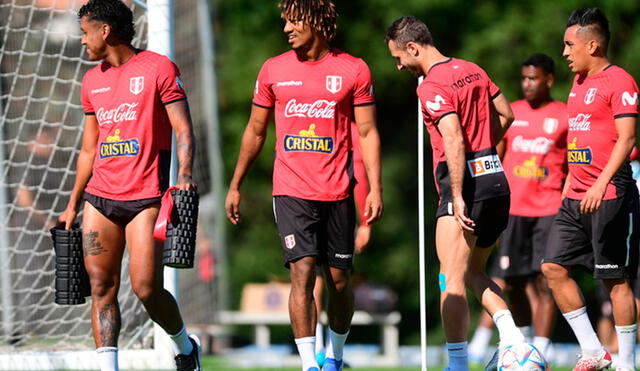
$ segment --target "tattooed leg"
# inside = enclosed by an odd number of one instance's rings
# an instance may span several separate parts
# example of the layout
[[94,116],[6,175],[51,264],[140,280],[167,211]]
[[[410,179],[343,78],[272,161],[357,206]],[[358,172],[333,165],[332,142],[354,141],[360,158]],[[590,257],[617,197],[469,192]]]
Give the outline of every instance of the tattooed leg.
[[101,347],[117,347],[117,341],[121,326],[121,318],[118,303],[113,304],[105,304],[102,308],[98,308],[98,320],[99,328],[98,330],[100,334]]
[[83,249],[85,257],[89,255],[95,256],[108,251],[100,242],[98,239],[99,237],[99,231],[88,230],[83,233]]

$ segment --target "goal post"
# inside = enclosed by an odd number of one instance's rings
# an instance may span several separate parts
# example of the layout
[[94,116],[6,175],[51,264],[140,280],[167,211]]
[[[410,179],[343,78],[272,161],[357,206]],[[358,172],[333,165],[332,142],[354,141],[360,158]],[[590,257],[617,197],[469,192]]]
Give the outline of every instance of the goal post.
[[[84,305],[66,306],[54,305],[54,255],[48,231],[65,207],[75,179],[75,164],[81,143],[84,116],[80,102],[81,82],[85,72],[97,64],[88,60],[81,39],[77,16],[82,0],[0,0],[0,270],[0,370],[98,369],[91,329],[90,298]],[[125,252],[119,298],[122,320],[119,344],[119,360],[121,369],[170,369],[175,367],[166,334],[151,321],[131,289],[127,256]],[[173,57],[173,13],[172,0],[123,0],[133,9],[136,34],[132,44],[137,47],[151,50]],[[177,272],[165,269],[165,283],[173,294],[178,294]],[[180,6],[197,7],[198,0],[181,0]],[[193,29],[186,34],[197,34],[198,23],[186,25]]]

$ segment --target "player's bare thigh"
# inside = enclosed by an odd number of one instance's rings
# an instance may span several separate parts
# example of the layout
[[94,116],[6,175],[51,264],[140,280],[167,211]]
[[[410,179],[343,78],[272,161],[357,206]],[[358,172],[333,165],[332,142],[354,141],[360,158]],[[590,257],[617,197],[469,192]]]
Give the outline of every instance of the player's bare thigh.
[[157,243],[153,237],[153,231],[159,210],[160,204],[158,203],[150,206],[138,213],[126,226],[126,242],[130,257],[130,271],[134,286],[136,283],[149,285],[155,283],[155,285],[162,285],[162,243]]
[[439,261],[441,266],[440,271],[446,275],[454,275],[462,277],[466,271],[472,249],[471,247],[475,245],[476,237],[463,231],[456,220],[454,216],[445,215],[438,218],[436,226],[436,248]]
[[92,282],[96,279],[103,279],[120,274],[120,264],[124,250],[124,231],[122,227],[105,216],[92,205],[85,201],[83,212],[83,245],[85,266]]

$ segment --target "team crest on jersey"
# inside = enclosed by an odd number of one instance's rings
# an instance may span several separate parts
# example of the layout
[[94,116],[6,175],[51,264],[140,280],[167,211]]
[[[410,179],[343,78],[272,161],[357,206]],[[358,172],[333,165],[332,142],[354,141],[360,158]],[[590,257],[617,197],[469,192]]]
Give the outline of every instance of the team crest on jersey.
[[513,171],[515,176],[519,178],[533,179],[538,180],[543,180],[547,178],[549,174],[549,168],[545,166],[538,166],[536,162],[537,156],[532,156],[530,159],[526,160],[520,165],[515,165]]
[[543,131],[547,134],[551,135],[552,134],[557,130],[559,123],[557,119],[555,118],[545,118],[543,121]]
[[329,154],[333,152],[334,142],[332,137],[320,137],[315,134],[316,124],[311,124],[308,130],[300,130],[298,135],[285,135],[284,140],[284,148],[286,152],[312,152]]
[[295,246],[296,245],[295,236],[294,234],[290,234],[286,236],[285,237],[284,239],[285,245],[288,249],[293,249]]
[[587,106],[595,101],[596,94],[597,92],[597,88],[590,88],[586,93],[584,98],[584,102]]
[[326,76],[326,89],[330,92],[334,94],[339,92],[341,90],[342,86],[342,76],[339,76],[330,75]]
[[130,86],[129,88],[130,92],[136,95],[140,94],[143,91],[144,87],[144,76],[139,76],[137,77],[131,77],[130,80]]
[[568,163],[572,164],[585,165],[590,165],[592,162],[592,152],[590,147],[583,148],[579,148],[577,144],[576,145],[577,139],[575,136],[572,141],[573,142],[568,143],[567,149]]
[[100,159],[115,157],[130,157],[137,156],[140,151],[140,146],[137,138],[127,140],[123,139],[119,136],[120,132],[120,129],[116,129],[113,136],[107,136],[106,141],[100,144]]

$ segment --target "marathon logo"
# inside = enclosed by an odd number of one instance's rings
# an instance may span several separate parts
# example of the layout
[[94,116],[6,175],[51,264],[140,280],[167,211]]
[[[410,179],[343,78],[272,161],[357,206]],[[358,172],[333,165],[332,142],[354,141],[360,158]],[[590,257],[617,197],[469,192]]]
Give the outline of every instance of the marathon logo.
[[286,135],[284,138],[284,148],[286,152],[312,152],[329,154],[333,152],[334,146],[334,142],[332,137],[318,137],[315,133],[316,124],[311,124],[308,130],[301,130],[298,135]]
[[473,73],[475,74],[470,74],[458,80],[450,85],[452,89],[456,90],[464,87],[477,81],[481,80],[481,74],[479,73]]
[[591,148],[587,147],[588,148],[578,148],[576,144],[577,137],[576,139],[575,136],[571,143],[568,143],[568,150],[567,154],[568,158],[568,164],[586,165],[590,165],[592,162],[592,153]]
[[115,157],[132,157],[137,156],[140,152],[140,147],[138,139],[134,138],[135,139],[124,140],[119,137],[120,129],[116,129],[114,136],[108,136],[106,142],[100,143],[100,159]]
[[539,180],[543,180],[547,178],[549,174],[549,168],[545,166],[537,166],[536,161],[536,156],[532,156],[529,160],[524,161],[522,165],[518,165],[514,167],[514,175],[517,177],[522,178]]
[[477,177],[497,173],[502,172],[503,168],[500,160],[498,156],[494,154],[480,157],[475,159],[468,160],[467,163],[472,177]]

